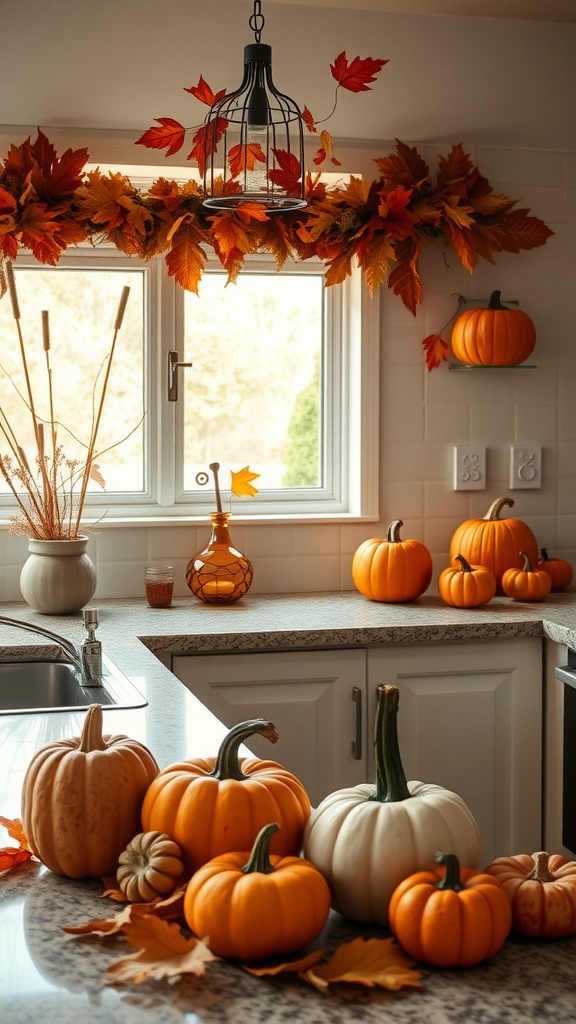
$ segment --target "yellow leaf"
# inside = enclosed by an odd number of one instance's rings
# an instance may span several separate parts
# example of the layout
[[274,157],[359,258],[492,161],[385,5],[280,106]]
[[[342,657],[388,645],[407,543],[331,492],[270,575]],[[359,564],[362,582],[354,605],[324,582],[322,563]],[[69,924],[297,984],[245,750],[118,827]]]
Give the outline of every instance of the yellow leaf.
[[321,991],[325,991],[331,983],[353,983],[371,987],[377,986],[395,991],[405,986],[419,987],[421,983],[421,974],[413,969],[413,961],[409,960],[392,938],[382,939],[373,938],[366,940],[358,938],[338,947],[329,962],[301,972],[300,977]]
[[259,492],[250,482],[259,477],[261,474],[251,472],[248,465],[241,470],[237,472],[231,471],[231,492],[237,496],[245,496],[243,495],[253,496]]
[[170,924],[155,917],[145,916],[127,926],[123,929],[125,936],[132,945],[138,947],[138,952],[121,958],[110,965],[106,972],[106,978],[111,983],[126,982],[138,983],[150,979],[177,979],[185,974],[192,974],[200,977],[205,974],[205,963],[219,959],[208,948],[205,941],[196,938],[186,939],[177,924]]

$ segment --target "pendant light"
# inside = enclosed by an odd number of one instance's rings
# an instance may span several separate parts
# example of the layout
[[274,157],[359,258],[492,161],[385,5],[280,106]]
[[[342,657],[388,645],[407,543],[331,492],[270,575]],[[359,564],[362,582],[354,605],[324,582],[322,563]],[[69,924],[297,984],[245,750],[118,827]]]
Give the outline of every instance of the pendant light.
[[260,42],[264,22],[260,0],[255,0],[253,14],[248,21],[256,41],[244,48],[244,77],[239,88],[216,101],[210,109],[205,122],[208,143],[204,175],[205,207],[234,210],[243,202],[250,201],[262,204],[269,213],[293,210],[307,206],[304,196],[304,149],[302,116],[299,107],[291,98],[278,91],[272,80],[271,47]]

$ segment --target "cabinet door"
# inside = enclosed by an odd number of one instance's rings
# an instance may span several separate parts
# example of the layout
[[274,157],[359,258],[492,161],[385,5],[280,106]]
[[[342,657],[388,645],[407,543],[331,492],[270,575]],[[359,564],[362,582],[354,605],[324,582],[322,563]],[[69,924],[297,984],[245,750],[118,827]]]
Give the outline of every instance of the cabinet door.
[[256,756],[277,761],[300,778],[307,788],[313,805],[334,790],[366,781],[366,652],[362,650],[327,650],[174,657],[172,670],[191,691],[228,727],[252,718],[266,718],[275,725],[280,738],[274,746],[261,737],[251,737],[247,744]]
[[[482,858],[484,865],[496,857],[542,849],[541,793],[542,785],[542,640],[536,638],[507,641],[493,641],[371,650],[368,662],[369,703],[373,709],[377,684],[396,684],[400,691],[398,730],[401,753],[407,778],[437,784],[460,794],[478,821],[482,840]],[[369,778],[373,777],[373,763],[369,764]]]

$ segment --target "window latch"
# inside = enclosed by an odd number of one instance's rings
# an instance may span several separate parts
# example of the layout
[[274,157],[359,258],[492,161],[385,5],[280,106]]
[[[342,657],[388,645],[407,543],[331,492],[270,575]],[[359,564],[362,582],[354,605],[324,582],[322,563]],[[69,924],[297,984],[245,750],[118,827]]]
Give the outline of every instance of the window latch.
[[190,367],[194,364],[187,362],[182,362],[178,361],[178,352],[171,349],[168,353],[168,401],[175,402],[178,400],[178,370],[182,367]]

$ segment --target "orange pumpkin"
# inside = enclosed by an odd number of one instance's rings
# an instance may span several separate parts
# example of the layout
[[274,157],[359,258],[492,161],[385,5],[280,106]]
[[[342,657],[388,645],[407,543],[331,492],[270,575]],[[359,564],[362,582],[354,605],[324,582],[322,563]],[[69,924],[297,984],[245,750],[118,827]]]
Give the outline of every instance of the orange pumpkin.
[[450,561],[454,562],[459,553],[472,565],[482,565],[491,570],[497,579],[497,593],[504,593],[501,583],[503,572],[512,567],[522,568],[523,563],[519,551],[526,552],[532,564],[536,564],[538,557],[538,543],[531,529],[523,521],[514,518],[500,519],[501,510],[506,505],[514,507],[513,499],[506,497],[495,499],[484,518],[467,520],[460,525],[453,534],[450,544]]
[[402,948],[414,959],[440,967],[473,966],[494,955],[504,943],[511,929],[512,914],[509,900],[499,883],[493,876],[471,868],[461,868],[455,854],[437,853],[435,862],[446,867],[411,874],[392,893],[389,911],[390,928]]
[[147,791],[142,806],[142,825],[144,831],[158,831],[169,835],[182,849],[188,875],[194,873],[202,864],[223,853],[250,850],[260,828],[272,821],[280,823],[280,832],[272,839],[272,851],[281,855],[298,854],[301,848],[304,827],[310,814],[311,804],[305,787],[295,776],[276,762],[253,758],[238,758],[238,747],[252,735],[258,732],[272,742],[277,742],[278,734],[271,723],[259,718],[235,725],[221,743],[217,757],[193,759],[172,764],[160,772]]
[[536,335],[534,324],[530,317],[523,310],[506,308],[500,301],[501,291],[493,291],[487,308],[471,308],[461,313],[454,323],[451,338],[451,346],[455,357],[465,364],[491,366],[511,366],[520,364],[528,358],[535,347]]
[[330,909],[331,896],[328,883],[313,864],[299,856],[270,856],[270,837],[278,830],[278,823],[269,823],[260,830],[250,852],[231,852],[212,859],[196,872],[187,885],[184,900],[184,914],[187,924],[195,935],[206,939],[210,949],[219,956],[250,960],[293,953],[315,939],[326,923]]
[[572,581],[573,575],[573,571],[571,563],[564,559],[560,558],[549,558],[546,548],[541,548],[541,558],[538,560],[536,568],[548,573],[551,579],[551,591],[558,591],[562,590],[569,586]]
[[363,595],[371,600],[391,603],[411,601],[423,594],[431,582],[433,567],[430,552],[419,540],[400,540],[399,531],[403,524],[401,520],[395,520],[389,525],[386,538],[372,538],[365,541],[359,546],[354,555],[352,565],[352,575],[355,586]]
[[512,913],[512,927],[515,932],[534,938],[553,938],[576,933],[576,861],[569,861],[561,855],[541,851],[532,854],[498,858],[486,867],[486,872],[498,880],[511,903]]
[[519,552],[524,560],[522,569],[514,568],[509,569],[502,575],[502,586],[505,593],[514,600],[523,602],[542,601],[549,594],[551,587],[551,578],[547,572],[537,570],[533,568],[528,557],[525,552]]
[[452,607],[463,608],[479,607],[487,603],[494,597],[496,590],[496,579],[493,573],[485,567],[477,565],[471,566],[462,555],[457,554],[453,565],[445,568],[440,574],[438,580],[438,591],[443,601]]

